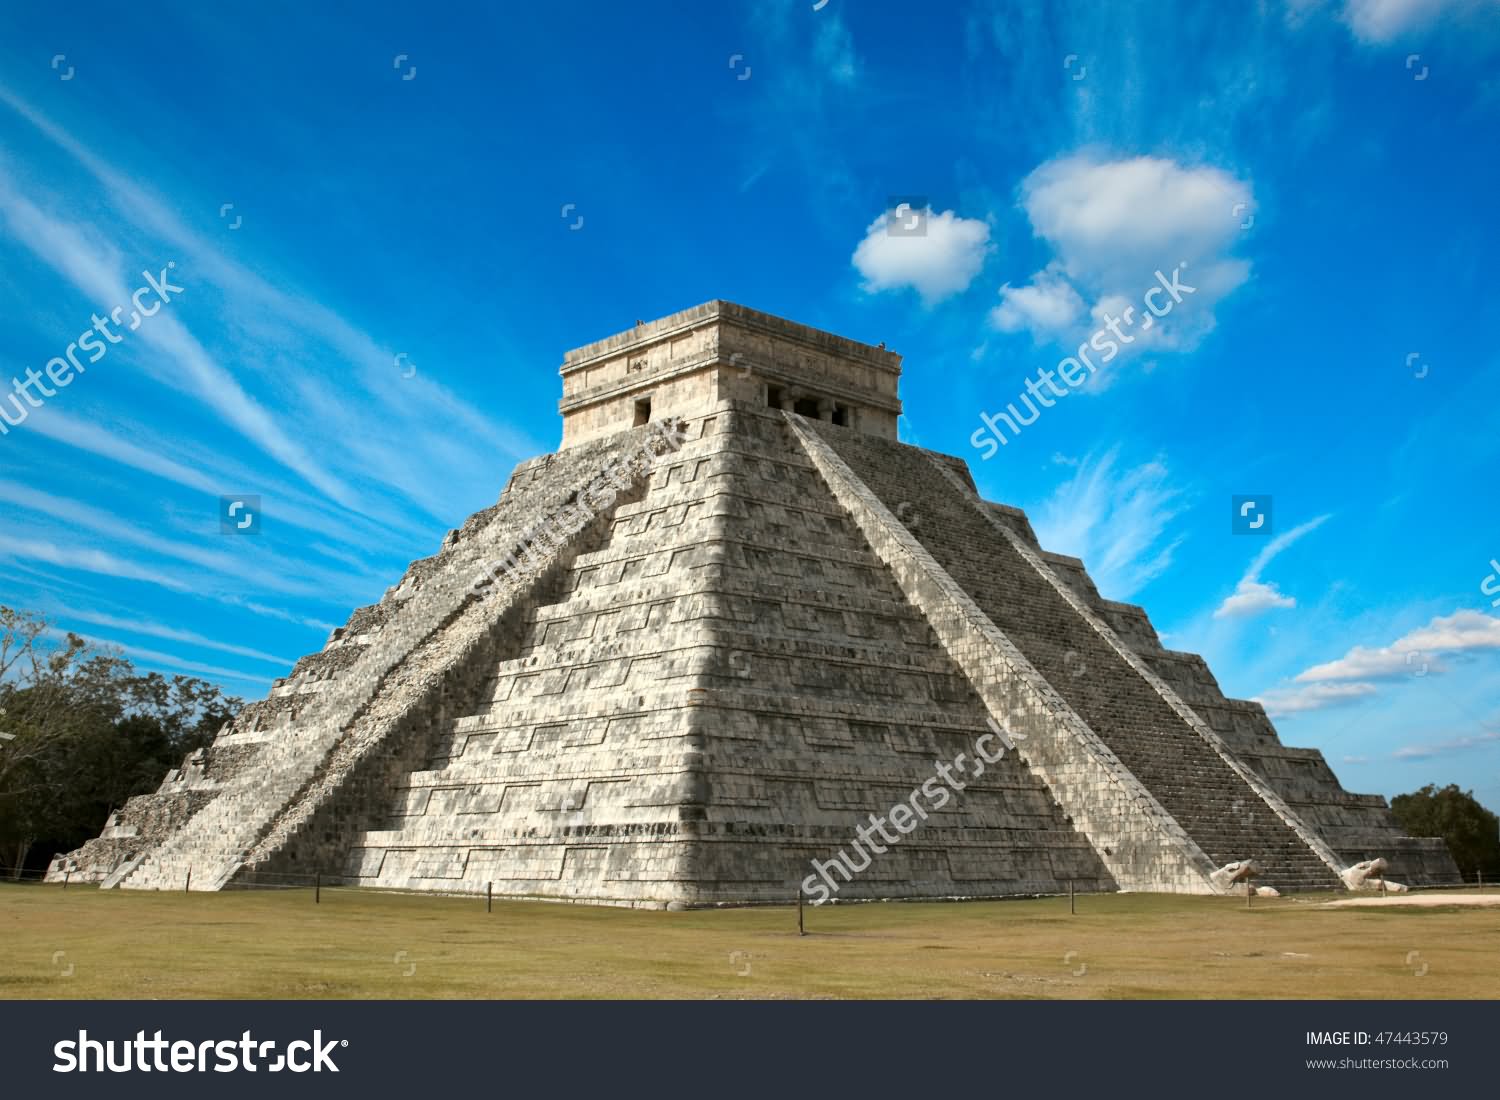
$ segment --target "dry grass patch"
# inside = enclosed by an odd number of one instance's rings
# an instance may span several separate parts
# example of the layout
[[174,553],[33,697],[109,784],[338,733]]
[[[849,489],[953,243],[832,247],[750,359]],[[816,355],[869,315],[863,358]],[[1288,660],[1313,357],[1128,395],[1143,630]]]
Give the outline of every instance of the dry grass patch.
[[1247,911],[1243,899],[1130,895],[1080,896],[1078,916],[1069,916],[1066,898],[956,904],[902,903],[808,908],[809,936],[799,939],[792,907],[674,913],[502,901],[487,915],[482,900],[326,889],[318,906],[309,892],[146,893],[46,886],[2,886],[0,892],[0,998],[1306,998],[1489,998],[1500,983],[1500,931],[1492,911],[1456,906],[1328,909],[1326,896],[1258,902]]

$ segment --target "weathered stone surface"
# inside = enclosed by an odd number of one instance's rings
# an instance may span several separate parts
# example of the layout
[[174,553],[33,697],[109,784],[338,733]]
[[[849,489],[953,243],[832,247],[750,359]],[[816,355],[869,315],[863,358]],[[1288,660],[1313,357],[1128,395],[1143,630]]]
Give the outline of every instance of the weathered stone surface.
[[[368,885],[670,907],[786,901],[813,867],[843,855],[859,871],[837,885],[838,898],[976,897],[1086,889],[1243,893],[1253,872],[1285,889],[1338,888],[1352,858],[1385,853],[1418,883],[1457,877],[1442,842],[1403,837],[1381,799],[1344,793],[1316,751],[1283,748],[1258,705],[1224,699],[1200,657],[1165,651],[1141,608],[1101,599],[1080,561],[1042,549],[1022,512],[979,499],[964,462],[896,442],[898,355],[716,301],[571,352],[564,363],[564,449],[518,466],[498,503],[471,518],[298,666],[151,795],[131,800],[84,849],[55,861],[53,871],[136,889],[212,889],[299,874]],[[938,763],[968,759],[995,733],[1009,750],[963,780],[940,805],[924,793]],[[873,841],[872,814],[901,833]]]
[[897,393],[901,356],[725,301],[712,301],[568,352],[562,367],[563,448],[613,434],[651,417],[642,407],[689,418],[708,413],[725,400],[794,411],[894,440],[901,406]]

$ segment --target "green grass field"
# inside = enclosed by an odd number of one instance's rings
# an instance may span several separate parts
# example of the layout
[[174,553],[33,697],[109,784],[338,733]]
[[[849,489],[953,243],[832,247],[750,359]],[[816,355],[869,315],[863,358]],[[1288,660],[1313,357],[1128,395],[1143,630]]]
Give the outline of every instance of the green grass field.
[[499,901],[488,915],[481,900],[328,889],[315,906],[311,890],[211,894],[145,893],[31,885],[0,887],[0,998],[1392,998],[1493,998],[1500,992],[1500,910],[1473,908],[1334,910],[1319,908],[1323,898],[1260,900],[1248,911],[1243,899],[1122,895],[1081,895],[1073,917],[1066,898],[994,902],[869,904],[807,909],[808,937],[798,937],[794,908],[675,913]]

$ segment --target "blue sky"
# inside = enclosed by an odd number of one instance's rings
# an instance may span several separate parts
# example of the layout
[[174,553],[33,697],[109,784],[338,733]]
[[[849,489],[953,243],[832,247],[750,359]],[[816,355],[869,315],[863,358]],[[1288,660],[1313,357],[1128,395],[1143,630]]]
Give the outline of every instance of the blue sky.
[[[1322,747],[1349,789],[1388,794],[1455,780],[1500,806],[1500,527],[1494,517],[1500,454],[1500,311],[1494,293],[1500,6],[1490,0],[905,5],[810,0],[752,5],[162,4],[128,20],[101,4],[8,5],[0,13],[0,385],[78,347],[86,367],[0,436],[0,602],[46,610],[61,627],[119,646],[142,667],[204,675],[251,699],[472,512],[493,502],[515,462],[556,447],[562,351],[708,298],[723,297],[899,351],[905,356],[903,438],[969,459],[986,496],[1027,508],[1047,547],[1083,556],[1106,595],[1144,604],[1170,647],[1204,653],[1228,694],[1265,700],[1288,743]],[[988,457],[973,441],[983,413],[996,413],[1175,269],[1193,291],[1088,378]],[[223,496],[261,498],[257,533],[223,533]],[[1233,496],[1271,497],[1270,523],[1234,534]],[[922,234],[888,233],[892,200],[917,197]],[[120,304],[115,340],[77,341]]]

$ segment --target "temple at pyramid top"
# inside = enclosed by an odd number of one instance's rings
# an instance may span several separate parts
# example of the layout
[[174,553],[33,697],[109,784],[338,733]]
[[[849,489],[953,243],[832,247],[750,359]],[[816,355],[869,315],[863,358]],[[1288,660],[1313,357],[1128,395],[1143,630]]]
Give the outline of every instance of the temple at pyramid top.
[[567,352],[560,372],[563,379],[563,449],[667,416],[692,418],[729,399],[789,411],[892,440],[897,438],[896,422],[902,410],[898,395],[901,355],[723,300],[710,301]]

